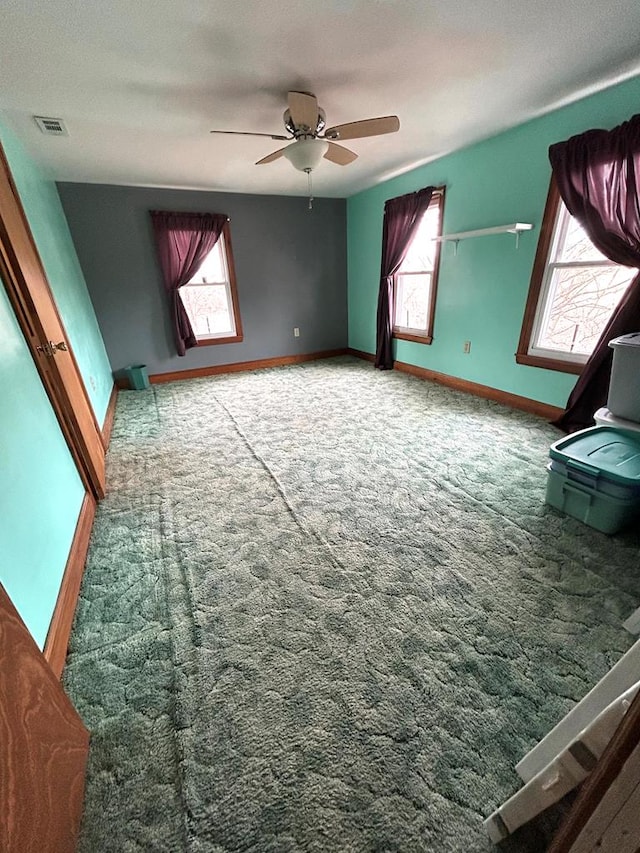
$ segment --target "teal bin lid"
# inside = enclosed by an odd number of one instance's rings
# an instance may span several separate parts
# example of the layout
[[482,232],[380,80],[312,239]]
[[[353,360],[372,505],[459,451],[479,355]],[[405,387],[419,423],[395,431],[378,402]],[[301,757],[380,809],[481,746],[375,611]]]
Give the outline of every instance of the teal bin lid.
[[551,458],[565,463],[595,477],[601,474],[611,481],[624,485],[640,485],[640,438],[607,426],[597,426],[580,431],[556,441],[551,447],[549,453]]

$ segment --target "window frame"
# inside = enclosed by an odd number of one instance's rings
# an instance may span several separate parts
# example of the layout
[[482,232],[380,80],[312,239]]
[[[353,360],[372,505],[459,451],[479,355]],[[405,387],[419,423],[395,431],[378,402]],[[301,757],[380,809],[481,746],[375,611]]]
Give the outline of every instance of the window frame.
[[[243,342],[243,331],[240,313],[235,267],[232,248],[229,221],[223,225],[220,237],[216,245],[222,239],[223,260],[226,266],[228,281],[227,299],[232,312],[236,333],[232,335],[196,337],[198,347]],[[197,287],[198,283],[182,285],[180,291],[187,286]],[[202,283],[204,287],[213,284],[221,284],[221,282]],[[191,323],[187,308],[183,300],[183,305]]]
[[[531,353],[532,343],[536,331],[539,312],[544,309],[539,304],[553,268],[572,265],[551,261],[551,254],[556,244],[556,234],[562,209],[562,200],[556,182],[552,176],[549,188],[530,283],[519,342],[515,357],[518,364],[543,368],[577,375],[581,374],[588,359],[584,354],[548,356],[538,353]],[[614,263],[596,262],[582,265],[596,267],[620,266]]]
[[[431,283],[429,303],[427,318],[427,328],[423,334],[418,330],[407,327],[396,325],[395,320],[395,313],[397,278],[398,273],[393,275],[393,312],[392,339],[402,340],[430,345],[433,341],[433,335],[437,290],[442,243],[438,240],[435,251],[433,270],[413,271],[399,274],[404,276],[431,274]],[[429,203],[430,208],[435,198],[440,208],[440,217],[438,237],[442,237],[445,194],[445,185],[435,188]]]

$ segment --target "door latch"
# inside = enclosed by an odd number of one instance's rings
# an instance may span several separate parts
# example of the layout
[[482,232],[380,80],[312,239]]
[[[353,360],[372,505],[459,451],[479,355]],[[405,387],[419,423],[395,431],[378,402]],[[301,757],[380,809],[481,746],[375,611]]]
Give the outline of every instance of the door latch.
[[37,350],[42,353],[49,357],[53,357],[58,350],[63,351],[68,351],[67,344],[63,341],[56,344],[52,341],[49,341],[44,344],[37,346]]

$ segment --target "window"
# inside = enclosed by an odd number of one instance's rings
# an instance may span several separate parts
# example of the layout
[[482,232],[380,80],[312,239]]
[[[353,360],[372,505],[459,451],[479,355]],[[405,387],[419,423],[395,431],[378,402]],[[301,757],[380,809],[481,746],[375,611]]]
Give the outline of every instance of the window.
[[440,243],[433,240],[442,234],[442,211],[444,199],[444,188],[439,188],[434,193],[410,246],[406,256],[394,278],[394,316],[393,337],[400,339],[431,344],[433,337],[433,324],[440,250]]
[[239,342],[243,339],[238,303],[228,222],[224,227],[221,235],[216,244],[206,257],[199,270],[187,284],[180,288],[180,295],[199,345]]
[[609,260],[597,250],[581,226],[570,214],[562,202],[556,184],[552,181],[546,206],[516,360],[520,363],[579,374],[591,354],[607,322],[631,281],[637,274],[637,270],[619,265]]

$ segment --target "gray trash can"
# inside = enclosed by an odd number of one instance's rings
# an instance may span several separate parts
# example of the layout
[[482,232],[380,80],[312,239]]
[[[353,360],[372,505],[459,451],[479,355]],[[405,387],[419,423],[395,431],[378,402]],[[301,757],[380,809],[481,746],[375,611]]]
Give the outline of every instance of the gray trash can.
[[150,384],[148,375],[146,365],[131,365],[125,369],[130,388],[133,390],[144,390],[149,388]]

